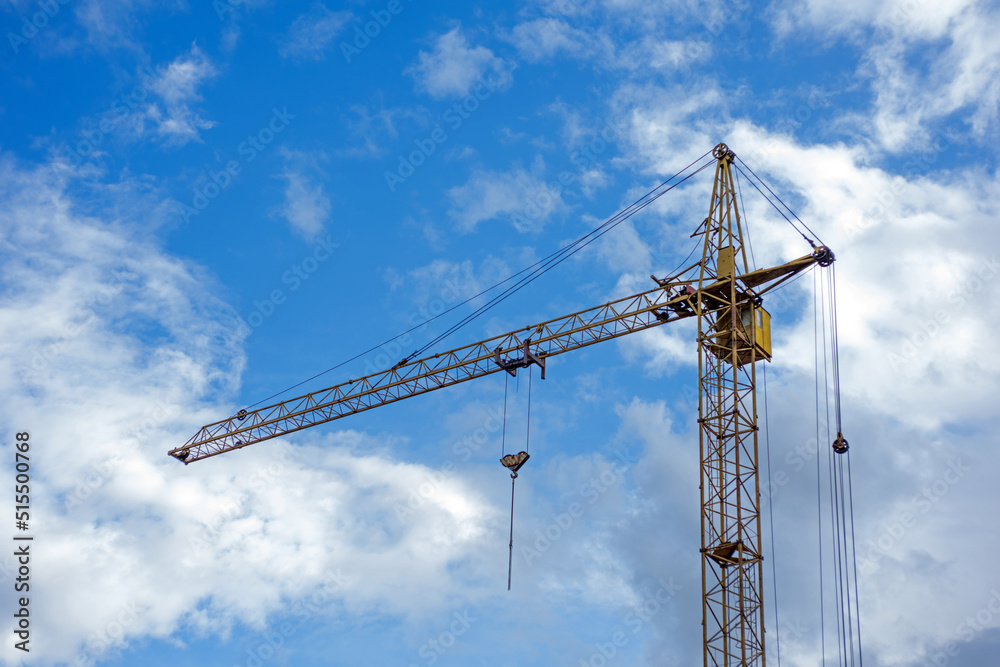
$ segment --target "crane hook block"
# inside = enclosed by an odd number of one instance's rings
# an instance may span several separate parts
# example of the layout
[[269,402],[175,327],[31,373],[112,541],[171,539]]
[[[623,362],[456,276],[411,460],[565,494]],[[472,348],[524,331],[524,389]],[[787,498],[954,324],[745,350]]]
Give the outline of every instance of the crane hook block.
[[834,452],[838,454],[842,454],[848,451],[849,447],[847,440],[843,437],[842,433],[838,432],[836,440],[834,441],[832,445]]
[[522,451],[516,454],[507,455],[501,458],[501,463],[512,472],[512,477],[516,477],[518,471],[530,457],[529,453]]

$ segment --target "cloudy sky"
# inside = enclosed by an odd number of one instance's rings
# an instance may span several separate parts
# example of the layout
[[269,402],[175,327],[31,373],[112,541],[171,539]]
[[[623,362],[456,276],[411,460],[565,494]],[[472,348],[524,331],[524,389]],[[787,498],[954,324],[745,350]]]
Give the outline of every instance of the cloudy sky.
[[[995,146],[1000,134],[1000,5],[975,0],[774,0],[766,4],[619,0],[527,0],[493,3],[75,0],[3,0],[0,54],[0,474],[7,540],[14,536],[15,433],[31,432],[30,655],[14,649],[15,542],[0,550],[0,662],[6,665],[693,665],[701,662],[696,353],[691,325],[669,326],[558,357],[531,386],[530,460],[518,478],[512,591],[506,591],[510,488],[500,451],[525,445],[528,374],[505,385],[500,374],[186,466],[165,455],[197,431],[410,329],[416,330],[298,388],[315,389],[386,368],[437,336],[480,301],[461,303],[582,235],[720,142],[726,142],[836,252],[844,429],[851,443],[863,655],[870,666],[982,666],[1000,649],[1000,579],[988,557],[998,549],[997,293],[1000,203]],[[776,353],[766,372],[771,493],[765,504],[768,661],[805,666],[837,662],[828,504],[817,505],[817,476],[829,459],[825,406],[817,417],[814,303],[817,270],[769,299]],[[440,351],[646,289],[687,257],[708,207],[708,170],[432,349]],[[744,181],[745,215],[759,266],[807,255],[810,246]]]

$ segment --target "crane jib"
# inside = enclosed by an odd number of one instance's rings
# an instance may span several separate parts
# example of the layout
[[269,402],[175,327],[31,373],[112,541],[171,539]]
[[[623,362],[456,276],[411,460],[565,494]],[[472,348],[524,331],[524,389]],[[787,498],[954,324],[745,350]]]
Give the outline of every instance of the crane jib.
[[[696,280],[667,281],[648,291],[622,298],[591,309],[523,328],[470,345],[409,362],[387,370],[252,411],[241,410],[237,415],[205,426],[184,445],[167,453],[186,464],[420,394],[504,370],[511,373],[532,363],[544,368],[545,358],[696,315],[700,293],[702,312],[709,313],[728,306],[732,279],[726,278],[689,292]],[[757,297],[818,261],[814,253],[778,267],[751,272],[737,277],[737,292],[747,301]]]

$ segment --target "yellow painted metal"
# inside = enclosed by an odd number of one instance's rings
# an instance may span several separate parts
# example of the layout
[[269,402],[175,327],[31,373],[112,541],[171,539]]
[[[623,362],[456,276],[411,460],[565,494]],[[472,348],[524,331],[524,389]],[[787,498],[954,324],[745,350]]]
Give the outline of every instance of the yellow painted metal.
[[770,316],[759,304],[762,296],[814,264],[832,261],[832,253],[825,247],[814,248],[813,253],[779,266],[749,272],[732,172],[733,153],[722,143],[714,150],[717,165],[709,216],[696,233],[705,235],[702,260],[677,275],[698,269],[698,279],[658,281],[654,289],[428,357],[399,363],[393,368],[255,410],[241,410],[232,417],[205,426],[184,445],[167,452],[180,461],[190,463],[407,398],[501,371],[514,372],[533,363],[543,366],[548,357],[690,317],[698,317],[700,483],[701,497],[704,663],[708,667],[765,666],[755,379],[756,361],[771,359]]
[[771,338],[770,315],[763,307],[751,305],[743,308],[740,312],[743,331],[745,335],[752,336],[756,349],[756,358],[771,361]]
[[[704,666],[708,667],[765,666],[761,536],[755,379],[756,361],[765,357],[757,352],[763,336],[763,310],[754,308],[762,293],[750,285],[755,279],[740,280],[749,275],[732,167],[733,153],[722,143],[714,149],[717,165],[709,215],[700,231],[705,236],[699,286],[725,277],[729,290],[719,297],[722,307],[712,310],[699,308],[699,435],[701,466],[701,532]],[[761,312],[760,336],[755,322],[757,309]]]
[[717,261],[718,267],[717,273],[719,277],[732,277],[734,273],[734,250],[732,246],[728,246],[719,248]]
[[[731,278],[704,284],[692,294],[684,290],[696,287],[697,280],[658,281],[658,287],[586,310],[523,328],[469,345],[396,365],[391,369],[342,383],[258,409],[242,410],[229,418],[204,426],[184,445],[169,451],[169,455],[187,464],[404,399],[504,370],[509,372],[527,364],[523,350],[528,345],[531,359],[543,360],[548,357],[697,315],[726,307],[725,295],[731,291]],[[812,254],[780,266],[766,269],[737,278],[741,291],[746,283],[757,286],[756,295],[764,294],[817,262]]]

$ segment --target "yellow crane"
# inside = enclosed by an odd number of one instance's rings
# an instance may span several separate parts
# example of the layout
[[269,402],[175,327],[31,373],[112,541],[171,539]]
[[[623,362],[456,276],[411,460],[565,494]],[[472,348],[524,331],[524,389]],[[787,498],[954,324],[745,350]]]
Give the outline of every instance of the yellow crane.
[[[704,666],[765,665],[756,381],[756,362],[771,360],[770,317],[762,306],[763,296],[813,265],[829,266],[835,259],[828,247],[814,244],[811,253],[779,266],[751,271],[748,263],[733,171],[734,153],[723,143],[713,149],[716,167],[709,213],[692,236],[704,236],[702,260],[672,276],[657,280],[653,289],[455,349],[414,360],[403,360],[393,368],[254,410],[241,410],[230,418],[205,426],[184,445],[169,451],[169,455],[187,464],[448,386],[504,371],[513,375],[521,368],[538,365],[544,380],[547,358],[690,317],[697,317],[699,361],[699,417]],[[522,461],[515,456],[503,463],[515,473]]]

